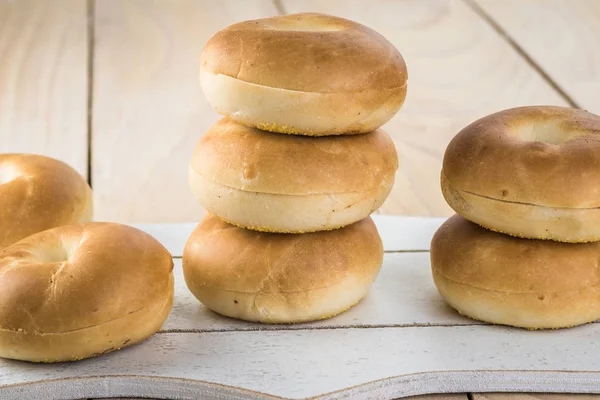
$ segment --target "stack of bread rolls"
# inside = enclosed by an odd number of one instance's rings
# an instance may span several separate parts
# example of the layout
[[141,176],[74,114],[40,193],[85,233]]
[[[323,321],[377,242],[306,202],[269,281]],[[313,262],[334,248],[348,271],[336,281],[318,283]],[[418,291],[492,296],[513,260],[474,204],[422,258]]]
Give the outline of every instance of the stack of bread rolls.
[[407,69],[402,56],[387,40],[373,30],[351,21],[321,14],[306,13],[243,22],[227,27],[209,39],[201,55],[200,82],[207,99],[223,117],[198,141],[189,168],[189,181],[193,194],[208,213],[189,238],[182,258],[186,285],[200,301],[215,312],[239,319],[269,323],[295,323],[331,317],[351,307],[363,298],[379,272],[383,256],[382,243],[370,214],[380,207],[391,191],[398,163],[396,150],[390,137],[379,128],[399,110],[406,96]]
[[54,362],[78,360],[110,352],[142,341],[158,330],[171,310],[174,288],[171,255],[160,243],[150,236],[134,228],[114,223],[92,222],[92,191],[86,181],[70,166],[58,160],[35,154],[2,154],[0,161],[0,357],[37,362]]
[[441,180],[443,193],[448,203],[458,214],[446,221],[434,236],[431,246],[431,261],[434,281],[442,297],[459,312],[477,320],[533,329],[570,327],[600,319],[600,271],[598,264],[600,249],[600,166],[600,117],[585,111],[561,107],[543,106],[530,106],[506,110],[485,117],[464,128],[450,143],[444,156]]

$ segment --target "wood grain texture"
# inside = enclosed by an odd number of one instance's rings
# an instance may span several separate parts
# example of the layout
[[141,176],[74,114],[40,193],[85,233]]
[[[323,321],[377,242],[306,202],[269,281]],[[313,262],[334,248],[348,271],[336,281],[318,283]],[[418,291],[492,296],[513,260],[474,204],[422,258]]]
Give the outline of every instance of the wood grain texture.
[[198,220],[204,212],[192,196],[187,181],[188,166],[194,146],[204,132],[220,117],[205,100],[198,81],[199,55],[206,41],[219,30],[236,21],[276,14],[276,10],[269,0],[242,2],[234,0],[215,1],[207,0],[154,1],[138,0],[104,0],[96,2],[93,97],[93,179],[97,219],[125,222],[186,222]]
[[[429,251],[431,239],[434,233],[445,220],[445,218],[431,218],[378,215],[373,215],[372,217],[382,238],[384,250],[389,252],[398,251]],[[150,234],[165,246],[173,257],[181,257],[186,243],[191,233],[196,227],[198,223],[178,223],[168,224],[134,224],[134,226]]]
[[600,395],[594,394],[555,394],[533,393],[488,393],[484,394],[473,394],[473,400],[567,400],[596,400],[600,398]]
[[470,0],[480,7],[530,56],[569,97],[581,107],[600,115],[600,23],[600,3],[596,0],[502,0]]
[[26,0],[12,1],[2,0],[0,7],[0,152],[9,153],[25,152],[43,154],[66,162],[87,178],[88,160],[87,120],[88,82],[87,78],[88,42],[87,0],[70,0],[46,1]]
[[458,326],[482,325],[484,323],[463,317],[446,305],[439,295],[433,283],[429,258],[429,253],[386,253],[382,270],[365,298],[359,303],[348,311],[330,319],[309,323],[286,325],[271,325],[246,322],[220,316],[204,307],[191,293],[186,287],[181,266],[181,259],[175,259],[175,298],[172,312],[162,328],[162,332],[207,332],[228,331],[336,329],[401,327]]
[[489,113],[514,106],[540,103],[562,105],[568,105],[513,48],[462,0],[437,0],[375,1],[367,2],[360,0],[281,0],[286,12],[319,11],[352,19],[370,26],[382,34],[396,46],[406,59],[409,77],[407,99],[402,109],[384,128],[393,136],[399,153],[400,165],[395,186],[391,195],[381,209],[382,213],[395,214],[445,216],[452,214],[441,195],[439,176],[443,154],[450,139],[461,129],[472,121]]

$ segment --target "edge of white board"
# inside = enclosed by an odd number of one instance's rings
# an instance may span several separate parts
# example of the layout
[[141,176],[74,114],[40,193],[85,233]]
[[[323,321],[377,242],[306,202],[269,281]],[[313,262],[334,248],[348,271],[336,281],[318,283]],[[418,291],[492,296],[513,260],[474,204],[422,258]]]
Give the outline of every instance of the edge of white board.
[[[600,389],[600,373],[583,371],[577,373],[561,371],[515,370],[513,371],[440,371],[409,374],[382,379],[310,398],[317,400],[360,399],[371,398],[388,399],[440,393],[495,392],[529,392],[587,394],[598,393]],[[253,399],[289,399],[250,390],[208,382],[187,379],[146,376],[91,376],[91,377],[48,380],[10,386],[0,389],[0,394],[5,398],[16,400],[28,400],[35,398],[53,399],[145,397],[183,400],[210,399],[230,400]]]

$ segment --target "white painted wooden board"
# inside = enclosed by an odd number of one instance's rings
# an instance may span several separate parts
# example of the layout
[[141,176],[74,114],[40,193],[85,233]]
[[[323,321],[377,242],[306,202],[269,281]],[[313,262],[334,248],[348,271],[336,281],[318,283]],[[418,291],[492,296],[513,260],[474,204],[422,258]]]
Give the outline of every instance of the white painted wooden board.
[[[600,324],[591,324],[567,330],[534,331],[486,325],[461,317],[441,302],[431,281],[428,252],[386,253],[381,275],[364,301],[350,311],[330,320],[295,326],[273,326],[249,324],[220,317],[205,310],[187,291],[181,275],[180,260],[176,259],[176,299],[173,311],[163,330],[141,344],[110,354],[80,362],[46,365],[0,360],[0,399],[68,399],[98,397],[140,397],[184,399],[299,398],[316,397],[330,399],[389,399],[429,393],[510,392],[600,393],[600,340]],[[417,227],[414,232],[426,232]],[[428,242],[431,236],[420,238]]]
[[[372,217],[382,238],[385,251],[428,251],[432,235],[447,218],[430,218],[403,216],[380,215],[374,214]],[[181,257],[187,239],[198,223],[175,223],[173,224],[132,224],[136,227],[150,234],[163,244],[171,253],[173,257]]]
[[388,399],[425,393],[487,391],[584,392],[598,392],[600,388],[600,340],[600,324],[591,324],[565,332],[519,330],[490,326],[407,328],[185,333],[161,333],[142,344],[94,359],[81,361],[75,364],[42,365],[3,361],[0,365],[0,398],[22,400],[42,397],[46,399],[125,396],[186,399],[209,398],[267,398],[266,394],[288,398],[304,398],[321,395],[328,399],[352,398],[359,399],[371,398]]

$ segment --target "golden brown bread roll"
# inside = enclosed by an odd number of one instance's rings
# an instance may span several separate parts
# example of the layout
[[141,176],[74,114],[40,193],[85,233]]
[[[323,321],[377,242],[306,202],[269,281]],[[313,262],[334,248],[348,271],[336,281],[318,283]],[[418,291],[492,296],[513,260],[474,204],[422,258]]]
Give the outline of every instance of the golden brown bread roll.
[[242,22],[230,26],[214,35],[205,46],[201,55],[200,80],[205,96],[218,112],[245,125],[275,132],[319,136],[371,132],[387,122],[401,107],[406,96],[407,80],[406,64],[397,49],[377,32],[353,21],[321,14],[304,13]]
[[600,242],[579,244],[563,243],[541,240],[522,239],[490,231],[455,215],[445,222],[434,235],[431,245],[431,263],[434,280],[439,292],[448,304],[466,316],[483,321],[532,329],[557,328],[570,327],[600,319],[600,270],[597,265],[600,252]]
[[0,248],[6,246],[35,233],[58,226],[82,222],[89,222],[92,217],[92,192],[86,181],[70,166],[60,161],[45,156],[29,154],[1,154],[0,159]]
[[600,117],[585,111],[561,107],[543,106],[529,106],[501,111],[478,120],[463,129],[450,143],[445,153],[441,178],[443,193],[450,206],[460,215],[487,228],[515,236],[569,242],[581,242],[596,241],[600,239]]
[[132,227],[111,223],[90,223],[86,224],[63,226],[35,234],[0,251],[0,357],[37,362],[53,362],[77,360],[102,354],[142,341],[159,329],[171,310],[174,288],[172,259],[168,251],[152,237]]
[[214,214],[231,223],[254,230],[297,233],[332,229],[347,225],[365,218],[382,205],[391,190],[398,165],[397,154],[392,140],[381,129],[361,135],[313,138],[301,136],[281,135],[243,126],[228,119],[221,119],[201,138],[194,151],[189,171],[189,179],[191,190],[201,205]]
[[328,318],[347,310],[365,296],[379,272],[383,257],[383,246],[374,223],[368,218],[339,230],[297,235],[264,233],[247,230],[230,225],[211,215],[207,215],[191,235],[185,247],[183,258],[183,269],[186,283],[191,292],[208,308],[223,315],[244,320],[268,323],[295,323]]

